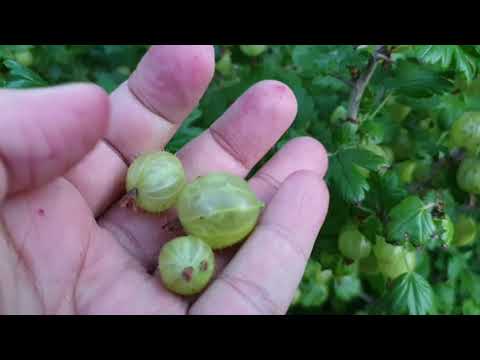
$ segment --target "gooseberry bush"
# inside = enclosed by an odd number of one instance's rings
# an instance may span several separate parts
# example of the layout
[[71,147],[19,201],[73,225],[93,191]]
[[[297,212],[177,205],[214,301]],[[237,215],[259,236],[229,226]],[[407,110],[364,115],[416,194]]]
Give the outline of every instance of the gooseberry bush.
[[[290,313],[374,314],[480,314],[480,249],[478,230],[480,215],[477,198],[480,192],[480,45],[216,45],[216,75],[204,98],[183,124],[165,150],[173,154],[209,126],[251,85],[266,78],[285,82],[294,92],[298,101],[298,115],[291,127],[252,172],[256,170],[288,141],[298,136],[311,136],[323,143],[329,153],[329,168],[326,179],[331,195],[328,217],[319,234],[309,261],[290,308]],[[126,80],[148,47],[144,45],[113,46],[109,45],[82,46],[4,45],[0,47],[0,86],[10,88],[38,87],[73,81],[93,81],[110,91]],[[181,263],[169,268],[168,278],[182,281],[185,268],[199,269],[199,264],[190,265]],[[187,226],[199,234],[202,226],[193,223],[199,219],[191,214],[203,212],[200,207],[186,211]],[[172,240],[172,244],[203,249],[198,242]],[[223,222],[213,219],[214,233],[224,234]],[[250,209],[254,215],[261,207],[252,200]],[[217,203],[220,209],[216,217],[230,217],[220,208],[226,204]],[[188,269],[187,277],[198,274]]]

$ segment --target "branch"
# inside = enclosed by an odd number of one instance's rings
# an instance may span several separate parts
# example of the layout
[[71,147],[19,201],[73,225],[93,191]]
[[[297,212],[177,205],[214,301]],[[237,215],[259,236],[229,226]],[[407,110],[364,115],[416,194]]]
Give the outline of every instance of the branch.
[[358,123],[358,115],[361,102],[365,91],[378,65],[385,57],[384,50],[385,52],[385,45],[377,45],[376,48],[375,53],[369,61],[366,69],[364,73],[354,82],[349,104],[347,117],[351,122]]

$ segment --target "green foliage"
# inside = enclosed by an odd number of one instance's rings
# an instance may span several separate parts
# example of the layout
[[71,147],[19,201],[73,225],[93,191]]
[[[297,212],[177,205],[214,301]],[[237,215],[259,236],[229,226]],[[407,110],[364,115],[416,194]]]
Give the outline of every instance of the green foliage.
[[411,242],[415,245],[426,245],[431,239],[435,230],[435,226],[432,219],[430,205],[428,204],[424,204],[421,199],[415,196],[409,196],[402,201],[391,210],[389,214],[389,220],[388,233],[389,239],[393,242]]
[[353,202],[361,202],[365,197],[366,192],[370,189],[369,184],[361,169],[376,170],[385,163],[385,159],[367,150],[355,148],[350,148],[341,150],[331,156],[330,161],[329,178],[335,188],[342,196],[346,201]]
[[[480,186],[474,177],[458,181],[457,173],[466,150],[476,150],[476,138],[471,130],[451,135],[453,124],[465,114],[480,112],[480,45],[290,45],[270,45],[264,48],[241,48],[237,45],[216,45],[216,75],[204,97],[167,146],[168,151],[175,152],[206,129],[250,86],[263,79],[276,79],[288,85],[298,98],[298,114],[292,126],[255,169],[269,159],[288,141],[299,136],[311,136],[323,143],[329,154],[329,169],[326,178],[331,193],[329,213],[319,236],[290,311],[305,313],[446,314],[480,314],[480,250],[476,224],[480,219],[476,198],[465,191]],[[76,81],[95,82],[110,92],[126,80],[148,48],[144,45],[0,45],[0,86],[7,88],[34,88]],[[367,258],[349,259],[340,253],[338,241],[340,229],[352,222],[379,253],[418,255],[415,267],[390,280],[383,274],[398,275],[402,264],[398,259],[378,259],[372,250]],[[352,119],[352,94],[360,97],[356,119]],[[375,246],[377,239],[383,239],[387,250],[381,252]],[[445,226],[446,215],[454,224],[453,235],[451,225]],[[362,94],[355,93],[359,85],[365,85]],[[469,151],[469,156],[479,158],[477,151]],[[445,227],[453,241],[445,240]],[[468,179],[468,187],[458,187]],[[395,268],[386,271],[389,264]]]
[[389,293],[387,302],[390,306],[391,312],[397,314],[407,313],[413,315],[423,315],[428,314],[432,307],[433,295],[431,287],[427,280],[420,275],[415,273],[406,273],[395,280],[392,290]]

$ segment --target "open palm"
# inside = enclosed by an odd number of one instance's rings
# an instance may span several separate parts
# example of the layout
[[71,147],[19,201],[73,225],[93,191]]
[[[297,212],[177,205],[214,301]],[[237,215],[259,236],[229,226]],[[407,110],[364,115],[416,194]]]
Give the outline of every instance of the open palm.
[[[254,233],[241,245],[217,254],[217,273],[209,288],[198,298],[185,298],[169,293],[153,274],[161,245],[176,235],[166,226],[174,217],[173,212],[161,217],[137,213],[118,205],[124,190],[124,179],[128,164],[143,151],[163,148],[201,98],[213,76],[214,52],[212,46],[152,46],[132,76],[109,97],[95,85],[79,84],[32,90],[0,90],[0,194],[1,208],[0,237],[0,313],[16,314],[282,314],[286,312],[303,273],[306,263],[328,207],[328,192],[322,179],[327,167],[327,157],[321,144],[310,138],[298,138],[285,145],[250,181],[252,188],[267,206]],[[185,146],[178,154],[190,179],[218,170],[245,176],[290,126],[296,115],[296,99],[288,87],[276,81],[264,81],[252,87],[204,133]]]

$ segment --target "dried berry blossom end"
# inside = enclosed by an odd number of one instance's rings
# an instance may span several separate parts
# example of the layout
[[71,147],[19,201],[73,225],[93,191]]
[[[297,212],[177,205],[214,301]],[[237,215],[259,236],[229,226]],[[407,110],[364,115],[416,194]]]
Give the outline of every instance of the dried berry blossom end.
[[193,267],[186,267],[182,272],[182,276],[185,281],[190,282],[192,279],[193,271]]
[[200,265],[200,271],[202,271],[203,272],[208,270],[208,261],[205,260],[201,262]]

